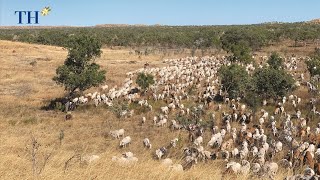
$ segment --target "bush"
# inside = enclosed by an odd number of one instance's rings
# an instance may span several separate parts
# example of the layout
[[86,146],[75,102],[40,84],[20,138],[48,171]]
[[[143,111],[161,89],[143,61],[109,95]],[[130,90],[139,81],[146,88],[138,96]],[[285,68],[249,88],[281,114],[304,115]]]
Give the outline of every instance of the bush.
[[65,110],[65,103],[69,100],[65,98],[55,98],[57,99],[50,100],[48,103],[48,105],[42,106],[41,109],[44,110],[49,111],[47,110],[63,111]]
[[244,42],[234,45],[231,46],[231,51],[233,54],[230,58],[229,60],[232,62],[241,62],[245,64],[248,64],[254,61],[253,60],[251,53],[251,50],[245,42]]
[[186,126],[187,126],[192,123],[192,119],[188,118],[189,117],[177,115],[175,120],[180,124]]
[[136,81],[136,82],[142,90],[146,91],[149,87],[151,85],[155,83],[153,76],[149,74],[139,73],[137,78]]
[[244,98],[244,102],[254,111],[252,112],[256,112],[258,108],[261,104],[262,100],[260,96],[256,92],[252,91],[248,91],[245,96]]
[[269,58],[267,62],[268,63],[270,68],[277,69],[283,69],[283,59],[275,52],[273,52],[271,56]]
[[250,80],[250,78],[245,68],[236,64],[232,64],[231,66],[222,66],[219,70],[219,74],[221,78],[222,89],[226,92],[228,93],[229,97],[234,98],[238,97],[243,96],[245,92],[247,89],[248,83]]
[[320,75],[320,58],[316,56],[311,59],[312,60],[306,61],[307,67],[308,70],[311,76]]
[[127,111],[128,114],[129,112],[129,106],[127,102],[114,101],[113,104],[113,106],[109,107],[111,111],[115,114],[117,118],[121,118],[122,117],[121,114],[123,111]]
[[255,86],[255,92],[261,96],[262,97],[267,99],[270,98],[274,98],[275,100],[279,97],[281,97],[285,96],[288,92],[293,90],[294,88],[294,82],[295,82],[292,76],[285,71],[271,68],[261,68],[263,69],[259,69],[254,73],[253,78]]
[[129,105],[129,109],[133,109],[135,114],[135,115],[139,115],[149,112],[150,110],[149,108],[145,106],[141,106],[136,103],[130,103]]

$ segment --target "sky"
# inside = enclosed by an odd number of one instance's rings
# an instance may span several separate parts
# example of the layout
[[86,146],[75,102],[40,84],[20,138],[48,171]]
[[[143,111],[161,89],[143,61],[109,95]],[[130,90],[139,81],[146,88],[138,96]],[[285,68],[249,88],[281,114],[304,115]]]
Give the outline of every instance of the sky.
[[[156,24],[169,25],[220,25],[243,24],[252,24],[277,21],[280,22],[297,22],[310,20],[320,18],[320,0],[156,0],[62,0],[0,0],[0,26],[21,26],[19,23],[19,15],[14,13],[16,11],[39,11],[47,6],[51,6],[51,12],[46,16],[39,16],[39,25],[44,26],[93,26],[99,24],[141,24],[152,25]],[[26,24],[26,16],[24,20]]]

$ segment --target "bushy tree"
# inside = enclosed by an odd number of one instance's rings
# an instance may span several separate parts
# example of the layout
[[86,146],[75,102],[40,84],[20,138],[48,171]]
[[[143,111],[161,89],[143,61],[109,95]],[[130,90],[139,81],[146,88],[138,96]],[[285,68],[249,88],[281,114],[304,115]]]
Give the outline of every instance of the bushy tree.
[[139,73],[137,77],[136,82],[142,90],[146,91],[149,86],[155,83],[154,78],[151,74]]
[[269,58],[267,62],[269,64],[270,68],[277,69],[283,69],[283,65],[284,67],[283,63],[284,63],[282,58],[275,52],[273,52]]
[[251,45],[250,36],[247,32],[241,29],[234,29],[226,32],[222,35],[221,40],[222,48],[229,53],[230,53],[234,54],[228,59],[234,62],[236,61],[241,62],[247,64],[253,61],[251,53],[252,51]]
[[59,66],[56,70],[56,76],[52,79],[58,84],[63,85],[68,92],[72,95],[76,90],[80,90],[81,92],[91,87],[100,85],[101,83],[105,81],[105,70],[100,70],[100,66],[94,62],[94,58],[101,56],[101,43],[95,38],[90,36],[84,35],[79,35],[77,36],[71,36],[66,47],[68,50],[68,54],[67,58],[62,66]]
[[266,44],[267,40],[267,36],[269,33],[266,29],[262,28],[254,27],[250,28],[238,27],[233,27],[232,29],[228,30],[223,34],[221,38],[222,48],[227,51],[229,52],[232,48],[233,45],[238,45],[243,44],[244,41],[246,45],[246,46],[253,50],[257,50],[259,49]]
[[294,81],[293,77],[283,70],[281,70],[270,68],[261,68],[263,69],[259,69],[254,73],[253,78],[253,79],[255,86],[255,92],[264,98],[272,98],[276,100],[279,97],[281,97],[285,95],[294,88]]
[[225,51],[230,52],[233,46],[239,43],[239,42],[244,40],[246,36],[244,31],[243,31],[239,29],[233,29],[225,32],[224,33],[221,37],[221,41],[222,47]]
[[307,68],[311,76],[320,75],[320,49],[316,48],[314,53],[310,56],[312,57],[311,60],[307,61],[306,60]]
[[233,54],[230,59],[232,62],[236,62],[237,61],[241,62],[245,64],[248,64],[252,62],[253,60],[251,53],[251,50],[245,42],[241,42],[243,43],[236,44],[231,46],[231,51]]
[[313,57],[311,60],[307,61],[306,60],[307,68],[311,76],[320,75],[320,58],[316,57]]
[[244,99],[244,101],[247,105],[248,106],[252,109],[253,113],[253,118],[254,118],[256,113],[258,109],[261,104],[262,101],[260,95],[255,91],[253,90],[255,89],[251,89],[247,91],[246,91]]
[[234,98],[244,95],[245,92],[248,87],[248,82],[250,81],[250,77],[244,67],[240,66],[236,64],[232,64],[231,66],[222,66],[219,70],[219,74],[221,78],[221,83],[223,87],[222,89],[226,92],[228,93],[229,97]]

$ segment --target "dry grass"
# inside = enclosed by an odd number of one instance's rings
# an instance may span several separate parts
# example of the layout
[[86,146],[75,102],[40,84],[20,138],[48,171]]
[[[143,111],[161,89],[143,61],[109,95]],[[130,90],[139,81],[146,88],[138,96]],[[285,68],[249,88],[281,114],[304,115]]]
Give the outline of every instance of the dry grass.
[[[36,45],[5,41],[0,41],[0,59],[1,63],[0,72],[0,128],[0,179],[35,179],[32,172],[31,137],[35,137],[40,145],[36,158],[38,170],[42,166],[44,157],[52,152],[43,171],[35,178],[42,179],[222,179],[221,170],[224,163],[218,161],[205,164],[201,163],[189,171],[182,173],[170,172],[165,168],[160,166],[160,163],[152,158],[156,148],[168,145],[171,139],[177,137],[181,139],[176,150],[171,150],[169,156],[178,164],[181,160],[181,150],[187,141],[187,133],[178,131],[172,132],[167,128],[156,128],[152,126],[152,113],[145,114],[149,120],[144,126],[140,126],[141,114],[129,119],[117,119],[110,111],[103,107],[97,108],[89,107],[78,110],[75,114],[75,118],[71,121],[64,122],[64,113],[52,111],[44,111],[39,109],[49,100],[63,96],[63,88],[57,85],[51,80],[58,65],[62,64],[67,55],[66,51],[59,47]],[[162,61],[163,57],[159,55],[143,56],[130,55],[127,49],[121,50],[103,49],[103,55],[97,61],[107,72],[107,84],[120,85],[125,76],[126,72],[141,68],[146,61],[150,62],[151,66],[163,66]],[[132,138],[134,142],[126,149],[118,149],[118,141],[106,136],[109,131],[123,127]],[[133,166],[124,168],[112,163],[110,158],[114,155],[118,156],[124,151],[131,151],[139,158],[139,162]],[[68,169],[64,172],[65,162],[75,154],[86,155],[96,154],[102,157],[96,162],[89,165],[84,164],[75,159],[69,163]],[[142,140],[145,136],[149,138],[154,146],[151,150],[145,150],[142,145]],[[64,130],[64,138],[60,147],[58,138],[61,130]],[[165,58],[183,56],[187,54],[171,55]],[[223,179],[235,179],[235,176],[228,176]],[[247,179],[250,177],[237,177],[237,179]],[[208,141],[210,137],[205,137],[204,142]],[[284,176],[279,175],[279,180]]]

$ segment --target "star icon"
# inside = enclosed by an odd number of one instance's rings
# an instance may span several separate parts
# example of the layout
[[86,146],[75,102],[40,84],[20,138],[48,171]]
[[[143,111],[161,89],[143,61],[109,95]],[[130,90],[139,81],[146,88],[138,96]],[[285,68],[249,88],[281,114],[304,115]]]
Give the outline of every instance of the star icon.
[[41,10],[41,14],[42,16],[46,16],[51,12],[51,8],[50,7],[46,7]]

